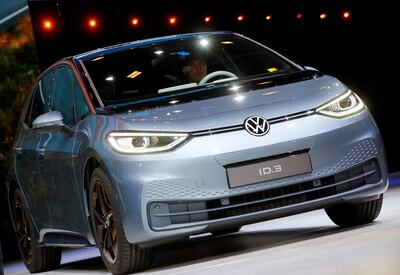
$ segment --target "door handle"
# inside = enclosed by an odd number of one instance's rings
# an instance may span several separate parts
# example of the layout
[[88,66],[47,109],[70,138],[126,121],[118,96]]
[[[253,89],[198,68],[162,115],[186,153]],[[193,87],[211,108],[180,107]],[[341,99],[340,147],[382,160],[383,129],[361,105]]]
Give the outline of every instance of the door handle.
[[21,156],[23,151],[21,147],[15,147],[14,150],[18,158],[19,157]]
[[38,152],[39,159],[43,159],[45,155],[45,148],[40,148],[38,149],[37,150],[37,154]]

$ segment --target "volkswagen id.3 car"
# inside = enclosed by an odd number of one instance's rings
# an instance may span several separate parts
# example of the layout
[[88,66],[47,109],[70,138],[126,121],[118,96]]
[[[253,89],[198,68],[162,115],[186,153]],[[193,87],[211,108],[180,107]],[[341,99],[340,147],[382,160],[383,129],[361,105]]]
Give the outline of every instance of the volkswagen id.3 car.
[[218,235],[236,232],[244,225],[322,208],[336,225],[346,227],[372,222],[379,214],[388,182],[384,148],[379,131],[368,109],[360,97],[335,78],[324,74],[315,69],[299,65],[257,42],[240,35],[228,32],[212,32],[172,36],[127,43],[99,49],[63,59],[50,67],[39,77],[24,105],[13,149],[8,187],[10,209],[21,255],[31,273],[53,269],[60,265],[61,247],[97,246],[107,268],[116,275],[141,270],[150,264],[152,247],[207,232]]

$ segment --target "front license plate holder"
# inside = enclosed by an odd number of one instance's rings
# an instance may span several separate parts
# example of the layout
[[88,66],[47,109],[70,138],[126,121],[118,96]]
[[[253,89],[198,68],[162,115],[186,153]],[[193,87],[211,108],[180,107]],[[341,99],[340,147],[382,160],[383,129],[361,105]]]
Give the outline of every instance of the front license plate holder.
[[230,187],[234,188],[267,181],[308,173],[312,171],[312,167],[310,157],[308,153],[300,153],[274,159],[271,159],[254,163],[227,168],[227,174]]

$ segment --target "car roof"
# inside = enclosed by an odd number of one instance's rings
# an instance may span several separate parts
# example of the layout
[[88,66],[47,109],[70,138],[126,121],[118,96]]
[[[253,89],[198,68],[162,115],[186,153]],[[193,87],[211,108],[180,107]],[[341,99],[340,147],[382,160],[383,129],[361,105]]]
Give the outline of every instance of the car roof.
[[236,33],[228,31],[218,31],[214,32],[202,32],[183,34],[166,36],[147,39],[128,42],[101,48],[90,51],[76,55],[71,58],[84,61],[100,56],[106,55],[112,53],[123,51],[134,48],[147,45],[157,44],[165,42],[170,41],[185,39],[189,39],[197,36],[204,35],[232,34],[237,35]]

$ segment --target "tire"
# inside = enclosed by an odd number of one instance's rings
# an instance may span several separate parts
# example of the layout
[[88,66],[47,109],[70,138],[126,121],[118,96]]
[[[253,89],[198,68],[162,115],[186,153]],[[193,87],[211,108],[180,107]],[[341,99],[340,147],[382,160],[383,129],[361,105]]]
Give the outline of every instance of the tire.
[[121,217],[117,202],[118,198],[110,181],[102,169],[98,167],[93,172],[90,180],[89,191],[89,201],[90,217],[95,239],[103,261],[109,271],[114,274],[125,274],[142,270],[149,266],[151,261],[151,250],[140,248],[136,245],[130,244],[127,240],[123,229]]
[[375,220],[380,213],[383,201],[383,193],[378,199],[356,204],[343,204],[330,207],[325,209],[326,213],[333,222],[339,226],[344,227],[348,227],[365,224],[369,223]]
[[222,230],[214,231],[210,233],[214,236],[219,236],[226,235],[238,232],[239,230],[240,232],[241,226],[238,227],[230,228]]
[[23,195],[20,189],[16,189],[13,196],[12,207],[11,211],[19,250],[23,261],[28,270],[32,273],[47,271],[57,269],[60,265],[62,252],[61,248],[49,247],[40,247],[35,238],[33,230],[33,223],[28,212],[28,209]]

